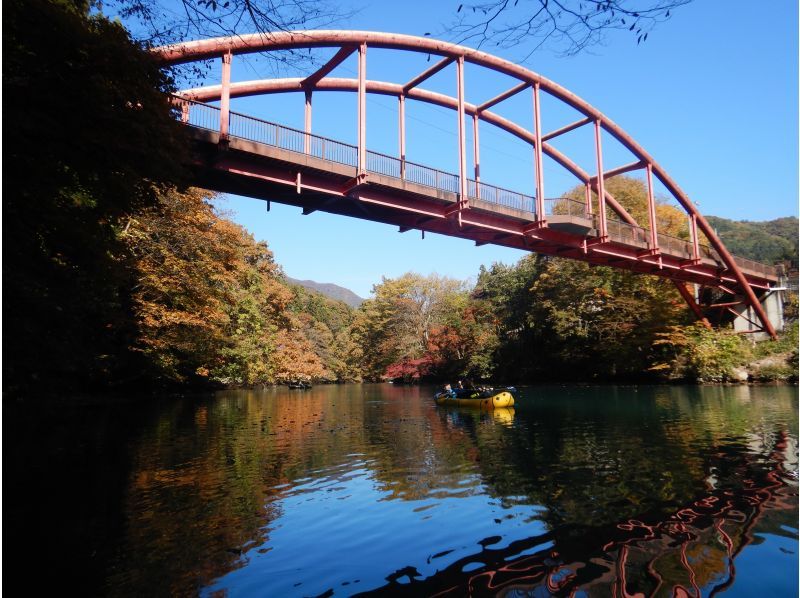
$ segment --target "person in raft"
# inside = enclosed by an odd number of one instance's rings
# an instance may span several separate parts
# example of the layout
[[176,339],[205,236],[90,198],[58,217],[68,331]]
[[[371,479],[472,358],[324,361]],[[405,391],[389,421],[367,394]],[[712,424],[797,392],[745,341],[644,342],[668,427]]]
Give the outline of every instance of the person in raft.
[[451,397],[456,397],[456,393],[452,388],[450,384],[449,383],[444,386],[444,393],[448,394]]

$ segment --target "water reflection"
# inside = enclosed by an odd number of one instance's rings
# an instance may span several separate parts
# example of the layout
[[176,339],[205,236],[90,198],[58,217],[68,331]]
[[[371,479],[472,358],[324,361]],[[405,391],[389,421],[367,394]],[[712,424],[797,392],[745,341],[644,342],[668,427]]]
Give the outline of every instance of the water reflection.
[[[555,529],[547,534],[517,542],[503,549],[483,546],[481,551],[460,559],[430,578],[399,586],[394,580],[373,593],[399,595],[496,595],[513,596],[574,595],[579,590],[586,595],[609,596],[713,596],[732,587],[736,579],[735,560],[750,543],[763,543],[766,533],[787,539],[790,546],[796,546],[797,493],[789,488],[786,463],[794,463],[796,473],[796,446],[792,448],[787,433],[780,433],[771,452],[766,446],[760,446],[761,454],[769,453],[769,463],[759,463],[747,454],[728,450],[718,453],[713,469],[724,473],[716,489],[711,489],[665,518],[651,513],[610,526]],[[777,569],[783,579],[771,579],[762,572],[748,572],[756,578],[754,586],[791,588],[795,576],[785,569]],[[478,573],[463,575],[474,569],[477,562]],[[532,556],[521,556],[534,550]]]
[[[119,522],[96,574],[105,593],[116,595],[169,594],[302,596],[367,594],[444,595],[712,595],[726,589],[745,594],[769,588],[780,595],[797,593],[797,390],[789,388],[524,388],[514,409],[486,412],[433,406],[432,389],[383,385],[318,387],[300,394],[279,390],[225,392],[211,398],[164,402],[136,421],[124,460],[129,469],[121,499],[107,507],[107,519]],[[87,442],[93,459],[102,459],[103,447],[114,439],[106,433]],[[70,466],[60,460],[59,467],[83,467],[79,454]],[[108,467],[92,472],[99,486]],[[129,422],[123,409],[116,417]]]

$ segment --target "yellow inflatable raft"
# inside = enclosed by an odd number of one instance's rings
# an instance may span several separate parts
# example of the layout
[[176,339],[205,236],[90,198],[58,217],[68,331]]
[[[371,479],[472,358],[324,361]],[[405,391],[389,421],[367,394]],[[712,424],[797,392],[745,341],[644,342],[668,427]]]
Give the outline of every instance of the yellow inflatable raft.
[[436,394],[434,398],[436,404],[444,406],[475,407],[482,409],[508,408],[514,405],[514,399],[511,393],[505,389],[501,391],[491,391],[487,393],[476,392],[466,396],[460,397],[453,397],[450,393],[444,392]]

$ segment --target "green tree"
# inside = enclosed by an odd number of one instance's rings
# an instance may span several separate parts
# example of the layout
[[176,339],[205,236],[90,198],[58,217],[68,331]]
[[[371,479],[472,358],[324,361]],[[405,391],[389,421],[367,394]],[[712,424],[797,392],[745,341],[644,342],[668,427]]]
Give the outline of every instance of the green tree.
[[[497,343],[494,357],[497,375],[505,379],[578,378],[588,379],[635,376],[647,369],[653,357],[652,343],[656,334],[670,325],[682,323],[687,314],[683,301],[670,283],[663,279],[638,275],[612,267],[597,267],[578,261],[532,255],[522,259],[514,267],[495,263],[490,269],[482,268],[473,294],[474,302],[495,315]],[[608,181],[608,189],[638,222],[647,222],[647,189],[641,181],[626,177],[616,177]],[[677,236],[686,236],[686,220],[674,206],[660,203],[657,208],[659,231]],[[583,188],[577,188],[568,195],[583,198]]]
[[719,330],[709,329],[699,323],[686,326],[672,326],[668,330],[658,334],[653,345],[662,351],[661,359],[654,364],[651,369],[664,375],[669,378],[708,382],[717,382],[735,379],[734,370],[746,363],[751,354],[749,346],[740,336],[729,330]]
[[794,217],[789,217],[763,222],[734,221],[714,216],[709,216],[708,221],[721,237],[727,248],[736,255],[764,263],[773,264],[781,262],[788,262],[791,268],[797,269],[798,263],[798,219]]
[[408,273],[396,279],[385,279],[373,288],[374,297],[364,302],[357,312],[353,327],[353,334],[364,347],[363,364],[365,375],[372,379],[380,378],[388,366],[395,363],[422,358],[426,354],[432,331],[447,320],[448,315],[457,303],[455,296],[465,293],[460,281],[434,275],[424,276],[414,273]]

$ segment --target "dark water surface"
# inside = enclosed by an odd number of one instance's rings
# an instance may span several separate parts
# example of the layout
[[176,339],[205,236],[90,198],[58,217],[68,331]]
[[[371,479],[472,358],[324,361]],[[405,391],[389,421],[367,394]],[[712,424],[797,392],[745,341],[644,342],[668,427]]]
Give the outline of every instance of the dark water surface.
[[490,412],[440,408],[431,403],[433,388],[380,385],[317,386],[309,391],[231,391],[204,398],[64,407],[4,405],[3,571],[6,583],[22,581],[26,595],[55,585],[66,595],[339,596],[353,595],[656,596],[798,596],[798,407],[796,387],[531,387],[521,389],[515,409]]

